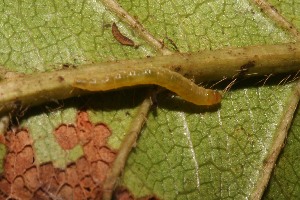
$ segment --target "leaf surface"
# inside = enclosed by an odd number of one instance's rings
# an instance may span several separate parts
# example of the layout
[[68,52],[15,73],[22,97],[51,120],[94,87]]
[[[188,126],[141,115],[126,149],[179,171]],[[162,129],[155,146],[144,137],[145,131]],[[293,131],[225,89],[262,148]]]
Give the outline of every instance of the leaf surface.
[[[155,196],[162,199],[217,199],[234,198],[239,199],[256,198],[256,191],[264,189],[263,181],[269,181],[264,172],[274,148],[280,148],[285,143],[276,143],[278,136],[286,133],[292,118],[287,117],[288,111],[295,106],[296,94],[298,90],[297,83],[271,84],[264,76],[258,81],[267,82],[262,86],[256,81],[245,86],[239,84],[225,94],[220,107],[197,107],[165,92],[158,95],[156,107],[151,109],[145,120],[146,124],[141,131],[136,147],[132,150],[123,173],[118,183],[128,189],[134,197]],[[19,129],[27,130],[28,136],[11,141],[21,141],[18,150],[14,148],[18,142],[6,141],[3,135],[0,139],[1,170],[4,175],[0,182],[0,193],[14,197],[37,197],[42,194],[48,196],[53,193],[61,198],[68,197],[96,198],[100,193],[107,174],[127,134],[132,128],[131,124],[137,117],[140,105],[147,95],[148,87],[143,87],[102,93],[54,103],[52,98],[48,100],[52,103],[29,110],[21,119],[20,124],[12,122]],[[2,2],[0,6],[0,62],[5,70],[32,74],[42,71],[51,71],[88,63],[140,58],[164,54],[163,50],[155,48],[155,43],[147,40],[145,35],[108,6],[106,1],[20,1],[16,2]],[[299,1],[270,1],[278,11],[278,17],[270,16],[254,1],[146,1],[131,0],[118,2],[130,15],[144,27],[147,36],[152,35],[157,42],[163,41],[164,48],[172,52],[192,52],[208,49],[217,49],[229,46],[242,46],[286,43],[296,41],[298,37],[277,21],[282,15],[297,28],[299,24]],[[279,195],[286,198],[299,196],[296,158],[298,117],[295,117],[284,152],[272,178],[266,196],[271,198]],[[36,166],[49,167],[49,161],[52,169],[60,168],[63,172],[53,172],[57,185],[50,183],[51,178],[45,180],[49,185],[46,192],[40,189],[42,185],[35,184],[33,176],[41,180],[43,174],[37,174]],[[138,44],[138,48],[121,45],[111,34],[111,25],[115,21],[121,32]],[[34,164],[24,164],[24,170],[18,169],[16,164],[9,165],[14,158],[22,160],[20,154],[34,160]],[[98,190],[85,193],[79,189],[79,181],[93,188],[92,182]],[[63,126],[68,128],[59,137],[57,132]],[[6,187],[23,189],[23,193]],[[84,166],[92,168],[86,173]],[[287,126],[286,131],[282,131],[281,126]],[[28,153],[28,147],[32,148],[32,153]],[[20,182],[18,175],[25,178]],[[284,183],[292,177],[293,181]],[[64,182],[64,187],[57,187]],[[8,166],[12,166],[12,173]]]

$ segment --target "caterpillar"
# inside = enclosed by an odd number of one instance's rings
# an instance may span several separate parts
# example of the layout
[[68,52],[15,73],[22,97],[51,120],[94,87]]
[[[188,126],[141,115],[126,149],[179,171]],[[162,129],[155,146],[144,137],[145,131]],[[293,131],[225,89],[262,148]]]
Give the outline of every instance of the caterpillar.
[[178,95],[185,100],[197,105],[212,105],[220,103],[221,99],[221,94],[218,92],[210,89],[206,89],[197,85],[190,80],[179,74],[166,68],[151,67],[147,66],[138,68],[134,67],[114,68],[110,68],[105,75],[101,74],[95,74],[91,73],[89,76],[81,77],[78,75],[73,83],[72,87],[79,88],[84,90],[93,91],[103,91],[138,85],[146,85],[151,84],[158,85],[172,91]]
[[115,23],[113,23],[112,26],[112,33],[115,39],[120,43],[127,46],[135,46],[135,45],[134,41],[133,41],[127,37],[122,34]]

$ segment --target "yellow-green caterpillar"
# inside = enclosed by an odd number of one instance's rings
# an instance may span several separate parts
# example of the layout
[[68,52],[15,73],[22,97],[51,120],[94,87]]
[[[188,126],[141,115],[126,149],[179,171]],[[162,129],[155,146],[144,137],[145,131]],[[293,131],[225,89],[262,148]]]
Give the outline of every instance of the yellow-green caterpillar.
[[91,74],[88,76],[80,77],[80,75],[76,76],[73,87],[91,91],[103,91],[115,89],[125,87],[139,85],[145,85],[152,84],[161,86],[170,90],[177,94],[185,100],[198,105],[211,105],[220,103],[221,99],[221,94],[216,91],[197,86],[197,85],[188,79],[177,73],[165,68],[151,67],[141,67],[137,68],[135,67],[113,68],[107,69],[108,73],[104,76],[101,74]]

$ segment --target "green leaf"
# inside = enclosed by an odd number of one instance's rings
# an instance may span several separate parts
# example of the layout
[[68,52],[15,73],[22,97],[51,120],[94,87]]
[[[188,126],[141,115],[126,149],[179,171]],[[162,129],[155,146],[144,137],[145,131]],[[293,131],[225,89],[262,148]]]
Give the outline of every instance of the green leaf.
[[130,156],[124,175],[124,184],[128,185],[138,196],[142,196],[153,193],[164,199],[184,198],[188,197],[223,198],[244,198],[251,194],[260,177],[260,172],[277,130],[278,124],[273,122],[280,120],[285,109],[285,102],[291,94],[293,87],[270,86],[266,87],[238,90],[228,93],[226,97],[222,102],[222,108],[215,112],[185,112],[184,105],[180,104],[169,106],[172,101],[166,101],[157,112],[157,116],[150,116],[145,129],[140,138],[136,149]]
[[298,137],[299,129],[299,107],[296,112],[297,113],[294,119],[293,124],[289,133],[289,136],[286,142],[285,147],[281,154],[279,158],[275,169],[269,185],[265,195],[265,199],[272,199],[276,198],[285,199],[289,198],[290,199],[297,199],[299,195],[300,190],[299,189],[299,157],[298,153],[299,151],[299,135]]
[[[69,198],[68,192],[77,190],[79,183],[84,184],[92,182],[101,190],[122,171],[118,185],[126,187],[135,198],[152,195],[162,199],[218,199],[233,198],[238,199],[259,198],[267,185],[274,166],[275,170],[265,197],[270,198],[275,197],[290,198],[300,196],[298,187],[297,138],[299,118],[291,118],[297,104],[299,87],[296,82],[285,84],[272,83],[264,76],[244,86],[237,84],[225,94],[219,107],[199,107],[172,96],[167,92],[159,93],[156,106],[151,109],[142,106],[148,96],[148,87],[107,92],[56,102],[56,99],[47,99],[51,103],[28,110],[24,116],[24,108],[19,106],[16,98],[16,110],[11,112],[11,127],[17,138],[19,129],[26,130],[30,139],[24,139],[26,144],[19,150],[13,150],[18,143],[14,140],[8,141],[12,134],[0,135],[0,171],[4,174],[0,180],[0,195],[32,198],[38,196],[39,192]],[[0,62],[4,70],[35,75],[39,72],[52,71],[88,63],[133,59],[166,54],[176,51],[189,53],[207,49],[213,50],[226,47],[288,43],[298,40],[297,29],[299,25],[299,4],[295,1],[270,1],[278,11],[272,16],[265,4],[257,4],[247,1],[119,1],[120,7],[114,7],[114,1],[66,1],[8,1],[0,3]],[[41,190],[43,185],[33,186],[33,180],[44,178],[36,173],[28,175],[35,166],[45,167],[48,163],[62,170],[56,181],[62,181]],[[18,183],[17,165],[10,165],[9,158],[13,155],[21,155],[27,147],[33,148],[33,162],[18,174],[23,177],[23,185]],[[111,31],[111,25],[115,21],[121,32],[137,44],[138,48],[122,45],[114,37]],[[141,133],[135,147],[131,150],[131,144],[124,145],[131,132]],[[65,139],[59,140],[59,136],[55,135],[62,125],[76,131],[74,137],[65,131],[62,135]],[[274,162],[284,143],[284,139],[293,119],[292,127],[278,165]],[[124,149],[131,152],[127,160],[126,156],[114,162],[114,156],[122,154]],[[9,79],[10,72],[1,73],[3,79]],[[6,188],[19,186],[21,193]],[[102,130],[101,135],[95,136],[100,126],[110,134]],[[125,170],[120,161],[127,161]],[[108,170],[118,168],[119,172],[114,173]],[[75,167],[77,171],[72,176],[70,171]],[[81,193],[70,192],[80,198]],[[87,113],[80,119],[80,112]],[[87,195],[87,189],[84,197],[97,198]],[[13,176],[9,168],[16,171]],[[130,14],[122,13],[122,8]],[[259,81],[266,82],[263,86]]]

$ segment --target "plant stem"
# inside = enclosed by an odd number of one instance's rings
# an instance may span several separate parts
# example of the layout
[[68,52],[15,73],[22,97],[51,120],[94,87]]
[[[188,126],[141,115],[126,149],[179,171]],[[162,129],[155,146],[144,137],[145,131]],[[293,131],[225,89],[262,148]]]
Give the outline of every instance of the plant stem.
[[145,58],[134,60],[129,60],[83,65],[75,69],[71,69],[44,73],[40,73],[7,79],[0,82],[0,112],[4,113],[18,106],[31,106],[40,104],[52,100],[63,99],[88,93],[88,91],[78,89],[73,87],[74,83],[78,77],[85,77],[88,79],[95,74],[97,78],[106,77],[117,70],[126,70],[127,68],[152,67],[158,67],[167,68],[181,74],[186,77],[194,80],[197,82],[219,80],[225,77],[230,78],[240,76],[252,76],[292,72],[300,70],[300,42],[274,45],[253,46],[238,48],[228,48],[212,51],[205,51],[193,53],[178,53],[170,55]]

